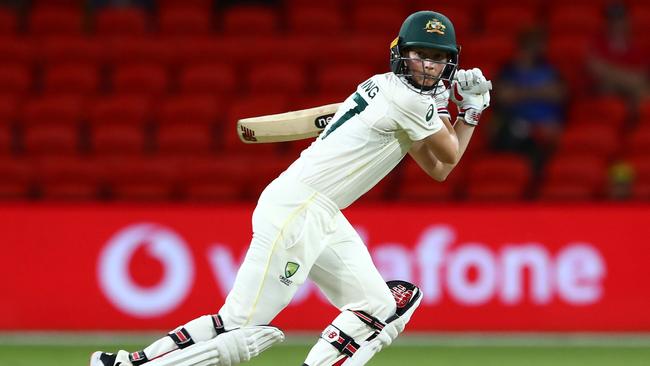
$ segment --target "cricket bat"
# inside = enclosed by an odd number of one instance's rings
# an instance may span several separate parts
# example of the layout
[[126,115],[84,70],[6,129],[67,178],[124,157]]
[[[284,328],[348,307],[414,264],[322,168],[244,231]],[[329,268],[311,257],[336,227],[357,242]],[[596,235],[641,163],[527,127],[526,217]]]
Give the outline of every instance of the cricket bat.
[[306,109],[277,114],[241,119],[237,121],[237,132],[241,141],[245,143],[268,143],[299,140],[318,136],[323,129],[328,125],[341,103],[337,103]]
[[[306,109],[277,114],[240,119],[237,123],[237,132],[241,141],[248,144],[281,142],[299,140],[318,136],[329,123],[336,112],[341,103],[336,103],[327,105]],[[487,81],[463,90],[472,93],[482,94],[492,89],[491,81]]]

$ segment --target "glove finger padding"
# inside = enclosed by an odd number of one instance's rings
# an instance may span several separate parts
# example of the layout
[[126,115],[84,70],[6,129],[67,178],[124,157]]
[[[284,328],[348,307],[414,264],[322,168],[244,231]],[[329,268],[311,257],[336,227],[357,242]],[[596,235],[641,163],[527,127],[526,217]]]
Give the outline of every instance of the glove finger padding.
[[245,327],[241,328],[249,344],[247,344],[250,357],[255,357],[276,343],[284,341],[284,334],[280,329],[270,326],[254,326],[250,327]]

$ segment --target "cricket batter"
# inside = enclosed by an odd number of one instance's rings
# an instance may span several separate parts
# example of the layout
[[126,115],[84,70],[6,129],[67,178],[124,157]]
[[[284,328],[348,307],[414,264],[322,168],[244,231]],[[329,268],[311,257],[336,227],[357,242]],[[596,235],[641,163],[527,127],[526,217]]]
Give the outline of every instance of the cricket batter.
[[[430,11],[421,11],[408,16],[390,47],[391,72],[374,76],[360,84],[341,106],[328,126],[288,169],[266,187],[253,214],[253,239],[233,286],[218,314],[201,316],[179,327],[141,351],[130,353],[122,350],[116,353],[95,352],[91,357],[90,366],[216,366],[233,365],[249,360],[285,337],[280,330],[268,324],[290,301],[298,288],[308,278],[314,281],[340,313],[325,329],[305,360],[303,366],[363,365],[376,353],[390,344],[402,332],[422,297],[418,287],[405,281],[384,281],[372,261],[366,246],[341,211],[369,190],[393,169],[407,153],[435,180],[443,181],[461,158],[483,111],[489,104],[489,92],[476,92],[478,85],[487,82],[479,69],[457,70],[459,49],[452,23],[442,14]],[[446,110],[451,88],[452,99],[459,107],[459,119],[452,125]]]

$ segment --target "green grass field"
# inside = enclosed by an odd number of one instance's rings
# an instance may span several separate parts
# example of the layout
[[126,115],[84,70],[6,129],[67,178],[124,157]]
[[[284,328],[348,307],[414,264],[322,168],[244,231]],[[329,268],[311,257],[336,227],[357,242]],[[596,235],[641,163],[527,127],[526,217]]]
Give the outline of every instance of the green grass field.
[[[432,336],[404,337],[375,357],[369,365],[378,366],[398,365],[402,366],[421,365],[470,366],[575,366],[579,365],[598,366],[650,366],[650,337],[556,337],[521,337],[513,336],[503,337],[497,336],[465,337],[456,335],[449,337],[437,335]],[[89,355],[96,349],[114,350],[119,347],[131,350],[142,348],[144,343],[132,342],[121,344],[117,342],[107,342],[92,337],[55,335],[50,343],[43,337],[36,338],[4,336],[0,336],[0,365],[23,366],[60,366],[87,365]],[[289,337],[285,343],[272,348],[246,365],[252,366],[281,365],[301,365],[309,347],[308,342],[313,336],[307,337]]]

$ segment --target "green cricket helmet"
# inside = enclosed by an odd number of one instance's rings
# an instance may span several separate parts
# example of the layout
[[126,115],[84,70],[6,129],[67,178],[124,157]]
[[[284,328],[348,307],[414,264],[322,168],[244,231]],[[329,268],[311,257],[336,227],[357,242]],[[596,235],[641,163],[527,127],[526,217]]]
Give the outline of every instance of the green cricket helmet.
[[[449,88],[457,68],[460,49],[456,42],[455,30],[451,21],[443,14],[431,11],[420,11],[412,14],[403,22],[398,37],[390,44],[390,61],[391,71],[397,75],[408,85],[415,88],[419,92],[425,94],[439,94]],[[443,71],[432,86],[428,87],[418,84],[414,79],[405,61],[412,59],[405,57],[407,50],[412,47],[430,48],[447,52],[449,56],[446,61],[440,62],[445,64]],[[439,81],[443,82],[444,88],[439,86]]]

